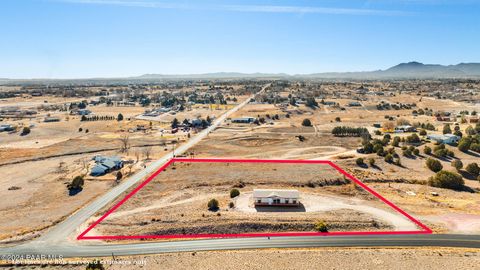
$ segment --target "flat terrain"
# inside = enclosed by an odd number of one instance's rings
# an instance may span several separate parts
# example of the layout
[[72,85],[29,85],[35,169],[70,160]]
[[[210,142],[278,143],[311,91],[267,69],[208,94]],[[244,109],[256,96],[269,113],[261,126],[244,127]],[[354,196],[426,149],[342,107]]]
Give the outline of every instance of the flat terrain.
[[[91,234],[106,235],[149,235],[237,233],[266,232],[314,231],[315,222],[322,221],[327,223],[330,231],[369,231],[392,230],[417,230],[418,228],[410,221],[361,188],[344,179],[342,175],[328,165],[320,164],[273,164],[251,163],[199,163],[177,162],[164,171],[97,226]],[[296,189],[300,191],[301,207],[254,207],[252,193],[254,188]],[[215,211],[208,211],[207,204],[212,197],[219,201],[219,209]],[[241,195],[232,199],[229,195],[230,189],[237,187]]]

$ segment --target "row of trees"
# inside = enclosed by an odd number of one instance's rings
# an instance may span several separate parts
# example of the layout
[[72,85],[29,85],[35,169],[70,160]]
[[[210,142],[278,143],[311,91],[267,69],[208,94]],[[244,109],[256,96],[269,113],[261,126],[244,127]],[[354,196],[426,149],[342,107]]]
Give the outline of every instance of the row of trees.
[[[113,116],[97,116],[99,115],[91,116],[87,116],[83,115],[80,121],[84,122],[89,121],[108,121],[115,120],[115,117]],[[123,115],[122,118],[123,120]],[[120,119],[119,121],[121,121]]]
[[345,136],[352,137],[370,137],[369,131],[365,128],[358,128],[342,126],[338,126],[333,128],[332,133],[334,136],[339,137],[347,137]]

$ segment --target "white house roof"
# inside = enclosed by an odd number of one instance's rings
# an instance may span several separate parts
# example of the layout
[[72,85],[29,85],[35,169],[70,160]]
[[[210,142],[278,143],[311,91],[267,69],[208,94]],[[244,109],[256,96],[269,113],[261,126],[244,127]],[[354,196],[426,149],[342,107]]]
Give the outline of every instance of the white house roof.
[[293,190],[273,189],[254,189],[253,192],[253,197],[256,198],[267,198],[276,197],[287,198],[291,198],[296,199],[294,198],[299,198],[299,191],[297,190]]

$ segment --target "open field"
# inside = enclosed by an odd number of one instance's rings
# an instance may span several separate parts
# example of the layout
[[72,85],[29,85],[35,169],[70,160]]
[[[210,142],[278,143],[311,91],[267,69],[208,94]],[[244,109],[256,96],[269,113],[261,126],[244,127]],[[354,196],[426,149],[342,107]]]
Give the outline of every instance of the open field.
[[[177,162],[169,167],[94,228],[93,232],[86,235],[164,235],[219,234],[314,231],[315,222],[323,221],[329,224],[329,231],[349,231],[418,230],[415,224],[386,205],[368,192],[344,179],[342,175],[327,164],[280,164],[258,163],[201,163]],[[253,205],[252,189],[289,189],[300,190],[300,207],[261,207]],[[208,201],[214,198],[219,201],[219,209],[212,211],[207,208]],[[236,187],[240,190],[240,196],[233,198],[229,196],[230,190]],[[99,217],[92,217],[92,221]]]
[[[162,269],[169,269],[173,268],[180,269],[219,269],[223,268],[248,269],[265,269],[265,262],[268,261],[271,269],[279,268],[286,269],[310,269],[314,268],[339,269],[423,269],[442,268],[442,267],[462,269],[476,269],[480,260],[480,255],[477,251],[473,250],[414,249],[324,249],[265,250],[210,252],[183,253],[127,258],[137,260],[142,259],[146,260],[147,265]],[[120,267],[112,269],[125,269]]]

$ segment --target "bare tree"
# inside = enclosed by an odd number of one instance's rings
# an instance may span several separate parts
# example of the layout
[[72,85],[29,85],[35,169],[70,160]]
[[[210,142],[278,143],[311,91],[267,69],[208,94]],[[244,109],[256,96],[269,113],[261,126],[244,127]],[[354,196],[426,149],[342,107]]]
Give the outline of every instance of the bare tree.
[[67,171],[67,169],[66,162],[62,161],[61,162],[60,161],[56,172],[59,173],[63,173]]
[[121,152],[124,153],[128,153],[129,147],[130,149],[129,135],[125,135],[119,139],[121,143]]
[[152,151],[152,148],[150,147],[144,147],[143,149],[143,153],[145,157],[146,160],[150,160],[150,156]]
[[128,167],[129,170],[128,175],[131,175],[132,173],[132,171],[134,164],[129,164]]
[[135,153],[136,163],[140,162],[139,161],[140,155],[140,151],[136,150]]
[[85,170],[86,172],[87,174],[89,169],[90,163],[90,159],[86,158],[82,158],[81,161],[82,166],[82,170]]

